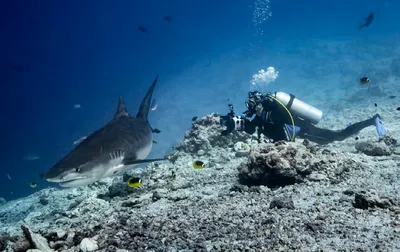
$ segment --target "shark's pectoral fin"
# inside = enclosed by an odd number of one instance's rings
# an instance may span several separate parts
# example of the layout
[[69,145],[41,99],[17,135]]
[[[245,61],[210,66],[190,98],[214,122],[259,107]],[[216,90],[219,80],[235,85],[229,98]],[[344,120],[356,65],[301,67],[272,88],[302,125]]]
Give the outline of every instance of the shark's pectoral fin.
[[162,161],[169,160],[170,158],[170,156],[166,156],[163,158],[147,159],[143,159],[127,158],[124,159],[123,162],[124,165],[131,165],[150,162]]

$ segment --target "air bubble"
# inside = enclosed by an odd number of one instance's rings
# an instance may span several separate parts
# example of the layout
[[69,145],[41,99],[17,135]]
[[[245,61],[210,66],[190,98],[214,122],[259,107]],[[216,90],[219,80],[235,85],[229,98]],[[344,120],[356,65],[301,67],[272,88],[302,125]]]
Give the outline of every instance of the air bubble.
[[262,24],[270,17],[272,16],[272,12],[270,10],[270,0],[257,0],[254,2],[253,19],[253,24],[256,30],[256,35],[263,35],[264,32],[260,26]]

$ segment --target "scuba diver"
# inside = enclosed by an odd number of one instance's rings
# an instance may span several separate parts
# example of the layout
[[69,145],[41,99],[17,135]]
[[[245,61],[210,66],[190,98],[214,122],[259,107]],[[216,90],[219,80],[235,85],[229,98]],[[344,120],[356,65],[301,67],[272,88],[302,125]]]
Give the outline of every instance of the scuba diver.
[[[296,136],[309,140],[318,144],[326,144],[335,141],[341,141],[369,126],[375,125],[377,130],[378,136],[385,136],[387,133],[382,124],[379,113],[369,119],[352,124],[341,130],[334,130],[319,128],[314,125],[319,122],[322,117],[322,111],[303,102],[291,94],[289,95],[283,92],[279,92],[264,94],[257,91],[248,92],[248,99],[246,103],[247,110],[240,116],[235,115],[233,105],[229,104],[230,112],[220,118],[220,124],[227,129],[221,132],[222,136],[230,133],[234,130],[239,131],[244,131],[249,134],[253,134],[257,128],[258,137],[262,134],[269,138],[272,142],[284,140],[285,141],[294,141]],[[247,119],[256,115],[252,120]]]

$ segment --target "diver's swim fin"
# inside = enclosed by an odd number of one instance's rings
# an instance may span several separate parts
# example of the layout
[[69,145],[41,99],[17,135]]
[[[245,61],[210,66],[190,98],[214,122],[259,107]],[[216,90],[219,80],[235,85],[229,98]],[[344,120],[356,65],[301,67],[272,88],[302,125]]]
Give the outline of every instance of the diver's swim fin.
[[123,161],[124,165],[130,165],[144,163],[160,161],[170,160],[171,156],[166,156],[163,158],[147,159],[142,159],[126,158]]
[[388,133],[386,129],[384,128],[381,120],[379,116],[376,116],[375,119],[375,124],[377,133],[379,137],[386,135]]

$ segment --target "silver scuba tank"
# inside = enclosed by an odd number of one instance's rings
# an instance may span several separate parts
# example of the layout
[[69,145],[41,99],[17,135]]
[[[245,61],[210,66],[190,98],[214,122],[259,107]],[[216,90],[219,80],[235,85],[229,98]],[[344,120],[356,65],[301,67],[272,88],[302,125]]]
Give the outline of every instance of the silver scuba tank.
[[300,100],[293,95],[292,94],[290,95],[283,92],[276,92],[275,94],[275,98],[284,104],[289,110],[292,113],[303,119],[305,119],[309,120],[314,124],[316,124],[321,120],[323,113],[322,111]]

